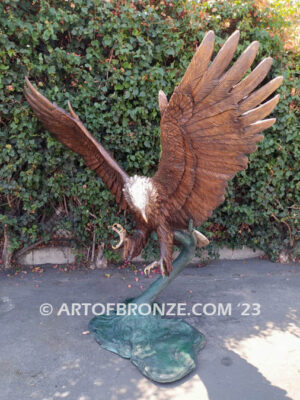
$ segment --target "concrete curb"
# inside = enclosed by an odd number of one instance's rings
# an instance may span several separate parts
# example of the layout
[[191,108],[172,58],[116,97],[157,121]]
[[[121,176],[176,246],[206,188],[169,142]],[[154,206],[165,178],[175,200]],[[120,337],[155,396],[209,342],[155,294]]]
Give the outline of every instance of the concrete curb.
[[[34,249],[23,255],[17,260],[19,264],[26,265],[56,264],[71,264],[75,262],[75,255],[78,250],[68,247],[64,247],[46,247],[39,249]],[[242,247],[244,248],[233,250],[225,247],[219,250],[219,259],[224,260],[230,260],[249,259],[259,257],[264,255],[264,252],[260,250],[255,251],[251,249],[246,246]],[[146,261],[141,257],[136,257],[134,261],[142,262]],[[194,258],[193,261],[194,263],[200,262],[200,258]],[[208,257],[208,254],[203,254],[204,259]]]
[[23,255],[17,259],[17,263],[24,265],[30,265],[53,264],[71,264],[75,262],[75,252],[76,250],[66,246],[61,246],[59,247],[46,247],[38,249],[34,249]]
[[219,259],[228,260],[232,260],[247,259],[256,258],[262,256],[266,255],[265,254],[262,250],[256,250],[256,251],[246,246],[244,246],[240,249],[232,249],[225,247],[221,249],[219,249],[219,255],[220,255]]

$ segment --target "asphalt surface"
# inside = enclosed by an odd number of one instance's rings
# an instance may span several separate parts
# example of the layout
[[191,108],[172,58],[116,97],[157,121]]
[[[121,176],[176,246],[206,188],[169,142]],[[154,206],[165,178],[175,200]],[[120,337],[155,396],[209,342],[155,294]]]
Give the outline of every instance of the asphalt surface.
[[[0,400],[25,400],[29,399],[48,400],[128,400],[140,399],[147,400],[187,399],[208,400],[265,400],[300,399],[300,289],[300,264],[281,265],[257,259],[243,261],[215,261],[204,267],[190,266],[161,294],[158,300],[161,304],[174,303],[188,303],[184,307],[191,313],[183,318],[206,335],[206,347],[199,353],[197,369],[181,381],[169,384],[156,384],[144,377],[131,362],[101,348],[87,332],[87,325],[93,314],[91,306],[83,306],[82,303],[95,304],[115,303],[139,294],[157,277],[147,278],[138,271],[113,267],[106,270],[66,270],[45,266],[41,269],[29,269],[16,275],[0,274]],[[45,302],[53,305],[53,313],[48,316],[41,315],[40,308]],[[77,313],[72,308],[72,303],[79,303],[78,315],[66,315]],[[192,311],[203,313],[195,316]],[[93,311],[101,311],[99,307]]]

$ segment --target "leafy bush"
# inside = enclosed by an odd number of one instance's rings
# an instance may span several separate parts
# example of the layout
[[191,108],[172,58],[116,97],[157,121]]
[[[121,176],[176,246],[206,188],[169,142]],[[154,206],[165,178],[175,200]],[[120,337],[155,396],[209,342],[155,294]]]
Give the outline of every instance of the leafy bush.
[[81,245],[90,245],[93,236],[106,244],[106,256],[113,257],[108,245],[112,239],[107,227],[117,220],[131,229],[130,217],[121,213],[102,181],[84,166],[81,158],[56,141],[38,122],[23,95],[24,76],[28,74],[43,94],[66,109],[68,100],[93,135],[106,147],[129,174],[139,173],[151,176],[157,168],[160,150],[159,127],[160,117],[157,102],[158,89],[163,89],[169,97],[182,76],[197,46],[209,28],[216,32],[216,52],[235,28],[242,30],[237,55],[253,40],[258,40],[261,44],[257,62],[267,56],[275,57],[273,67],[267,79],[283,74],[285,79],[280,91],[281,100],[274,113],[278,122],[265,133],[265,139],[251,157],[248,171],[239,173],[229,186],[226,201],[200,229],[214,240],[211,248],[225,244],[235,248],[244,244],[264,250],[274,259],[280,249],[293,245],[297,238],[299,203],[299,138],[296,115],[298,110],[299,90],[296,86],[296,56],[285,50],[279,33],[288,26],[288,19],[273,10],[258,5],[253,1],[211,1],[200,4],[194,1],[158,1],[48,0],[34,1],[2,0],[0,7],[0,116],[0,176],[1,228],[8,226],[13,249],[32,243],[41,237],[46,241],[51,237],[44,224],[59,205],[67,211],[59,226],[72,231]]

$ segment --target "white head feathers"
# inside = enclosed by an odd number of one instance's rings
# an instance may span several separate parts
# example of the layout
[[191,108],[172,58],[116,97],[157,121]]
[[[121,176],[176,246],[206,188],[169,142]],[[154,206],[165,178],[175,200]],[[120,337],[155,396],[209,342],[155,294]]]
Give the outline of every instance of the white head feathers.
[[134,207],[142,212],[145,212],[149,199],[156,191],[154,186],[150,178],[146,177],[140,176],[135,175],[135,176],[129,178],[125,184],[124,188],[124,192],[127,199]]

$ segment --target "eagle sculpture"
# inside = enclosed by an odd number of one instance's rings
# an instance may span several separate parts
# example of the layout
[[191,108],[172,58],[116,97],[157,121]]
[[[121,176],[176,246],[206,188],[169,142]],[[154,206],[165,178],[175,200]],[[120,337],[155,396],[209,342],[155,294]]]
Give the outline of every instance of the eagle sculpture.
[[[152,263],[145,269],[147,273],[154,267],[159,266],[163,275],[169,275],[172,270],[172,261],[174,230],[187,228],[190,220],[198,227],[210,216],[215,208],[223,202],[227,183],[237,172],[247,168],[248,159],[246,155],[255,151],[263,136],[257,133],[275,124],[275,118],[264,119],[274,108],[280,99],[278,95],[261,104],[266,99],[278,88],[282,81],[282,77],[275,78],[258,89],[258,85],[265,79],[272,65],[272,58],[266,58],[252,71],[245,77],[258,51],[259,43],[255,41],[244,51],[235,63],[229,68],[239,41],[239,31],[234,32],[224,44],[212,62],[211,59],[214,48],[214,32],[209,30],[195,53],[178,87],[176,87],[169,101],[163,91],[159,91],[158,99],[161,116],[161,158],[156,172],[153,177],[137,176],[129,176],[114,159],[88,131],[68,103],[70,113],[67,112],[40,94],[26,77],[25,96],[38,118],[49,131],[61,142],[69,148],[82,156],[87,166],[96,172],[113,194],[123,210],[129,209],[136,223],[136,228],[133,236],[128,236],[120,224],[114,224],[113,229],[120,234],[120,243],[113,248],[123,247],[123,259],[128,262],[141,253],[152,231],[156,231],[160,247],[160,260]],[[205,237],[196,231],[197,238],[201,247],[209,242]]]

